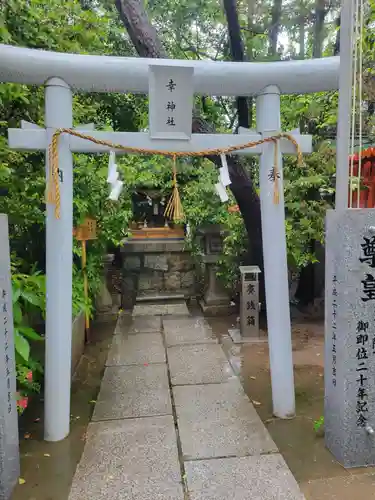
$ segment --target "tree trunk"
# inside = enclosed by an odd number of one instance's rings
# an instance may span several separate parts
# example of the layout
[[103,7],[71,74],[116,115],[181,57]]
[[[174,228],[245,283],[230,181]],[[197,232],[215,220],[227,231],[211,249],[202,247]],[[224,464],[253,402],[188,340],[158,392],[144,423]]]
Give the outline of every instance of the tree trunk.
[[270,56],[275,56],[277,52],[278,35],[279,35],[281,20],[282,4],[282,0],[274,0],[271,13],[271,26],[269,30],[269,48],[268,52]]
[[306,32],[305,27],[305,19],[304,15],[301,15],[299,19],[299,44],[300,48],[299,49],[299,58],[304,60],[305,56],[305,36]]
[[[255,35],[254,30],[254,20],[256,9],[256,0],[247,0],[247,27],[249,35],[251,38]],[[249,119],[250,129],[253,125],[254,113],[254,98],[249,96],[248,101],[249,115]],[[246,56],[249,61],[253,60],[253,56],[252,39],[251,44],[247,44]]]
[[[230,177],[232,182],[230,187],[239,207],[248,236],[249,246],[249,262],[259,266],[263,271],[263,257],[261,231],[260,201],[251,178],[237,156],[228,156],[227,160]],[[149,21],[141,0],[114,0],[121,19],[140,57],[167,58],[165,50],[155,30]],[[215,133],[214,127],[200,118],[193,117],[192,129],[193,133]],[[217,167],[221,166],[220,157],[209,157]],[[264,290],[263,285],[260,290]]]
[[146,58],[169,58],[162,43],[158,36],[156,30],[149,21],[146,13],[140,0],[115,0],[115,4],[120,17],[139,56]]
[[[245,62],[245,57],[243,43],[240,30],[240,26],[237,13],[236,0],[224,0],[224,8],[227,21],[230,45],[232,59],[234,61]],[[239,96],[236,100],[238,116],[238,126],[248,128],[250,127],[249,112],[247,98]]]
[[335,22],[337,30],[334,44],[333,55],[335,56],[339,55],[340,51],[340,40],[341,20],[341,13],[336,20]]
[[315,5],[315,15],[314,28],[313,51],[313,58],[321,58],[323,50],[324,30],[324,23],[326,14],[325,5],[325,0],[316,0]]

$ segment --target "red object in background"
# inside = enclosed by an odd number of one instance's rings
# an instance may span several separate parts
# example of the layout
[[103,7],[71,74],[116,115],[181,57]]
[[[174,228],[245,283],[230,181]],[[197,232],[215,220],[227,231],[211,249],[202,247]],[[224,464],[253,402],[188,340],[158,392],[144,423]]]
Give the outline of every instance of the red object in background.
[[17,407],[19,407],[25,409],[27,408],[28,404],[28,397],[24,396],[20,396],[18,392],[17,394]]
[[[358,201],[358,190],[356,186],[352,192],[352,208],[375,208],[375,147],[371,147],[362,151],[361,158],[361,172],[360,193],[359,204]],[[349,157],[349,176],[358,177],[359,161],[359,154],[355,153],[352,157]],[[350,189],[349,187],[348,198],[348,205],[350,208]],[[353,172],[351,172],[351,159],[353,158]]]

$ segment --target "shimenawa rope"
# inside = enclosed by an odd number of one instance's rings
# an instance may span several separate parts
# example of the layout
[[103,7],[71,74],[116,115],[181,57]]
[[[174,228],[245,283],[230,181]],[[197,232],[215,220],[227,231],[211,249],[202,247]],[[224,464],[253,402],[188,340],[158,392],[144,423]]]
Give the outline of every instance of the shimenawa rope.
[[278,147],[278,141],[284,138],[288,140],[295,146],[299,165],[303,163],[302,153],[298,144],[293,136],[286,133],[282,133],[256,141],[252,141],[238,145],[225,148],[209,149],[196,152],[178,152],[139,148],[125,146],[108,141],[99,139],[68,128],[60,128],[54,132],[51,143],[49,147],[49,175],[47,187],[47,202],[55,205],[55,218],[60,219],[60,191],[58,167],[58,145],[59,137],[64,133],[92,142],[96,144],[105,146],[113,150],[119,150],[131,153],[154,155],[162,155],[172,157],[173,161],[173,184],[172,194],[165,211],[165,215],[175,221],[183,219],[183,211],[180,197],[178,189],[176,163],[178,157],[196,157],[213,156],[223,154],[230,154],[234,152],[253,147],[270,142],[274,142],[275,148],[273,172],[274,192],[274,203],[278,205],[280,196],[279,190]]

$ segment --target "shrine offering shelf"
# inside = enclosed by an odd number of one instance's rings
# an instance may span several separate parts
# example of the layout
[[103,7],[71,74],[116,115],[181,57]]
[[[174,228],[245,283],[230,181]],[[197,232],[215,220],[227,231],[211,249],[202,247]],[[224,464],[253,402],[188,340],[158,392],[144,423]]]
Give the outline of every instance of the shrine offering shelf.
[[184,230],[180,228],[175,229],[167,228],[144,228],[136,230],[132,230],[130,238],[133,239],[169,239],[184,238]]

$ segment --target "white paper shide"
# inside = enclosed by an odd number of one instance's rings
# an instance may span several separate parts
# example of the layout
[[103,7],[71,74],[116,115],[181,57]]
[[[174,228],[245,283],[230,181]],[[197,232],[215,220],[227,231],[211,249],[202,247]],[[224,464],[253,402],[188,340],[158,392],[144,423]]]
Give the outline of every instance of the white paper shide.
[[109,195],[109,199],[113,201],[117,201],[121,193],[123,186],[123,182],[119,178],[119,174],[117,170],[117,166],[116,162],[115,153],[111,150],[109,158],[108,170],[107,183],[111,185],[111,190]]

